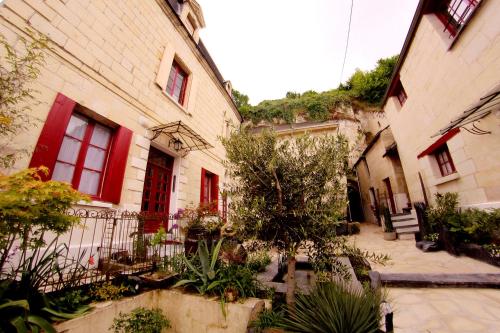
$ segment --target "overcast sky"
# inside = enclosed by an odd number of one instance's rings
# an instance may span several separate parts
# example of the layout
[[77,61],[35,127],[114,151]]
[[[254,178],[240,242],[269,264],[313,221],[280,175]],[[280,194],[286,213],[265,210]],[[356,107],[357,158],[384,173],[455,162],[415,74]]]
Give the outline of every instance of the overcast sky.
[[[287,91],[303,92],[307,90],[323,91],[336,88],[339,83],[345,47],[351,0],[197,0],[203,9],[206,25],[200,35],[225,79],[231,80],[234,88],[250,96],[251,105],[266,99],[275,99],[284,97]],[[342,81],[345,81],[358,67],[364,70],[373,69],[378,59],[399,53],[402,46],[416,8],[418,0],[354,0],[349,47]]]

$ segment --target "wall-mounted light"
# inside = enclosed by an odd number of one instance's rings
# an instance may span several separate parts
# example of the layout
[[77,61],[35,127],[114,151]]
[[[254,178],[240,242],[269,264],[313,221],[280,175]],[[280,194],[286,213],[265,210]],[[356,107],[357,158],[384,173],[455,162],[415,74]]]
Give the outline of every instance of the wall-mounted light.
[[171,144],[169,145],[172,145],[175,151],[178,151],[182,149],[182,141],[178,140],[180,139],[174,138],[172,139],[171,139],[169,143]]

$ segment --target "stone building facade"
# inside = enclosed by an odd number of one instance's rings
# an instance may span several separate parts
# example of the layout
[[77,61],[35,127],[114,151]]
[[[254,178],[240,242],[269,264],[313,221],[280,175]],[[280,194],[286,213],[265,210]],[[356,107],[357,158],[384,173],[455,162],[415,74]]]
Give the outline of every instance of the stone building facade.
[[[383,102],[383,108],[388,127],[385,132],[391,131],[394,143],[383,139],[382,131],[364,153],[365,160],[356,163],[363,194],[367,198],[371,187],[386,190],[387,186],[382,181],[388,177],[393,187],[392,201],[404,204],[404,200],[398,200],[396,192],[406,192],[410,203],[421,202],[434,203],[435,193],[458,192],[461,206],[482,208],[500,207],[500,81],[500,22],[497,17],[500,10],[500,3],[496,1],[438,1],[420,0],[418,7]],[[392,145],[394,153],[390,164],[387,155]],[[366,171],[370,167],[371,180]]]
[[19,45],[19,37],[29,38],[27,29],[48,36],[50,49],[45,52],[46,63],[33,87],[38,91],[32,117],[41,120],[28,132],[20,133],[10,145],[27,149],[30,154],[16,162],[15,169],[44,165],[50,168],[50,178],[67,181],[76,188],[92,196],[92,202],[86,208],[108,208],[124,210],[175,213],[178,209],[204,202],[213,202],[221,209],[219,194],[225,180],[225,169],[221,163],[225,156],[225,151],[218,138],[240,127],[241,117],[232,99],[230,82],[224,80],[199,37],[199,31],[205,24],[200,6],[193,0],[104,1],[84,0],[6,0],[0,6],[0,32],[11,45]]

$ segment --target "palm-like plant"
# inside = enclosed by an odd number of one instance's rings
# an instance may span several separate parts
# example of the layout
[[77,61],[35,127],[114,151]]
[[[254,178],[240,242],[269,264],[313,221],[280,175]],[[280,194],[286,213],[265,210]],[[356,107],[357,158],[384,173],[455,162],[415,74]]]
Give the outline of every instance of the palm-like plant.
[[381,318],[379,308],[381,300],[381,296],[379,292],[375,292],[351,288],[343,285],[332,283],[319,283],[309,295],[299,295],[296,300],[296,305],[295,309],[288,309],[287,316],[284,321],[284,327],[291,332],[316,332],[343,333],[347,332],[354,333],[373,333],[378,332]]

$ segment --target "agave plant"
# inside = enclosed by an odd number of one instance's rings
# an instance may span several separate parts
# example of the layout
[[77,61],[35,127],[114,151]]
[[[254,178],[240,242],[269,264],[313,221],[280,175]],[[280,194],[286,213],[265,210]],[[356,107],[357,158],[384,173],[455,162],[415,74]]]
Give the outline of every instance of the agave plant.
[[319,283],[309,295],[301,295],[297,296],[295,310],[287,309],[287,315],[283,324],[287,331],[294,332],[318,332],[341,333],[349,332],[352,333],[373,333],[378,332],[381,318],[379,309],[381,301],[381,296],[379,292],[375,292],[358,289],[354,289],[345,285],[330,282],[328,283]]
[[[188,269],[188,278],[180,280],[173,286],[174,288],[182,286],[192,286],[196,288],[200,294],[204,295],[206,293],[212,290],[225,281],[216,279],[218,270],[216,267],[218,257],[223,239],[220,239],[210,254],[206,240],[202,240],[198,241],[198,248],[195,256],[192,260],[188,260],[185,256],[183,257]],[[195,259],[199,260],[199,265],[194,263]]]

